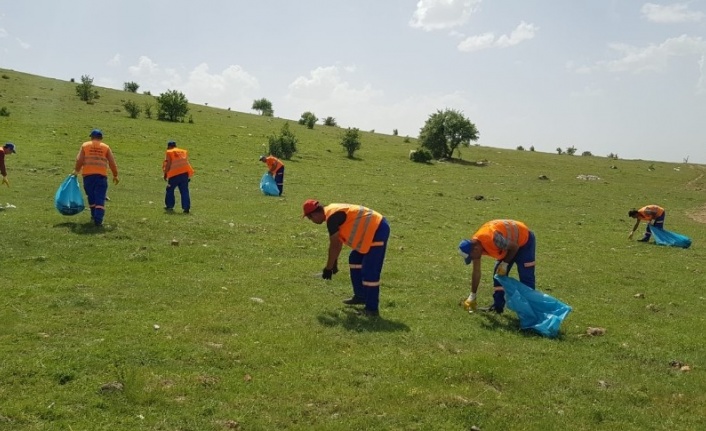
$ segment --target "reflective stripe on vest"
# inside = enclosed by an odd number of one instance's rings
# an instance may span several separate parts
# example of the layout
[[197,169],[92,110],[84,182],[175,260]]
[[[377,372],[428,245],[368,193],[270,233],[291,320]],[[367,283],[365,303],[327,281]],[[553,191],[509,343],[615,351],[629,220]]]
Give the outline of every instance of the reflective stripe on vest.
[[[346,213],[346,220],[339,228],[338,236],[342,242],[357,251],[364,254],[368,252],[373,243],[373,237],[382,220],[382,215],[368,208],[358,205],[336,204],[331,204],[323,208],[327,219],[336,212],[342,211]],[[383,245],[377,241],[375,245]]]

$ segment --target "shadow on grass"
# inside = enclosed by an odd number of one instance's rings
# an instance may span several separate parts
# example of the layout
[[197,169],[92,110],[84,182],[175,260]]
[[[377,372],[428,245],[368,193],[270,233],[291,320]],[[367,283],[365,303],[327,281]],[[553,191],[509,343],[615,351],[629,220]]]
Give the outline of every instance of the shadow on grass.
[[485,167],[488,166],[488,162],[478,161],[474,161],[466,160],[455,158],[448,158],[444,159],[439,159],[438,162],[441,163],[448,163],[457,164],[465,166]]
[[406,324],[385,319],[384,317],[369,317],[358,314],[358,310],[352,309],[346,309],[336,312],[326,312],[319,315],[317,319],[322,326],[331,327],[340,326],[347,330],[358,332],[396,332],[403,331],[408,332],[410,329]]
[[[493,312],[481,312],[480,315],[484,317],[485,321],[481,322],[481,326],[485,329],[493,331],[507,331],[518,332],[523,336],[533,338],[544,338],[543,335],[531,329],[521,329],[519,319],[516,315],[507,313],[507,311],[500,315]],[[563,334],[561,333],[553,339],[559,339],[563,338]]]
[[111,231],[114,229],[112,226],[97,226],[93,223],[89,222],[84,223],[70,222],[65,222],[54,225],[55,228],[65,228],[76,234],[82,235],[86,235],[99,234]]

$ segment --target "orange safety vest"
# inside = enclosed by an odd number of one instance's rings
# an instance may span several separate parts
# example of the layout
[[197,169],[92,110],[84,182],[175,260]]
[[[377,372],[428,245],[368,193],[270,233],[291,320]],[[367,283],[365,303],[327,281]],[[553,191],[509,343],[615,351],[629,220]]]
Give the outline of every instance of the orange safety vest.
[[645,221],[650,221],[656,219],[664,214],[664,209],[657,205],[648,205],[638,210],[638,219]]
[[107,177],[107,172],[108,162],[107,155],[110,150],[109,146],[107,144],[100,142],[94,145],[93,140],[82,144],[81,150],[84,154],[84,162],[82,168],[82,175],[84,176],[97,174],[102,175]]
[[509,242],[516,242],[520,247],[524,245],[528,242],[530,232],[527,226],[522,222],[511,220],[492,220],[481,226],[471,239],[480,241],[483,248],[483,253],[499,260],[503,259],[507,253],[507,247]]
[[265,158],[265,161],[268,167],[269,172],[270,172],[274,175],[280,168],[284,166],[284,164],[277,158],[273,156],[269,156]]
[[[166,158],[163,164],[163,170],[168,179],[180,174],[187,173],[190,178],[193,175],[194,171],[188,160],[188,151],[178,148],[172,148],[166,151]],[[168,172],[167,168],[168,162],[170,162]]]
[[367,253],[371,246],[383,245],[383,243],[373,243],[373,237],[383,218],[381,214],[375,211],[360,205],[338,204],[331,204],[324,207],[325,218],[327,219],[336,212],[343,211],[346,213],[346,221],[339,227],[338,236],[341,241],[353,249],[363,254]]

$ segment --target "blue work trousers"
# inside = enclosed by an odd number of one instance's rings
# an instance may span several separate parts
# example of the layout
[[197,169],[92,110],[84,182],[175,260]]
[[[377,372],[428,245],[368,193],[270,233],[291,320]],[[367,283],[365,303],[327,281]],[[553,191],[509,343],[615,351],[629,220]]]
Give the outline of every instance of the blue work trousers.
[[181,206],[184,211],[190,210],[189,177],[187,172],[168,178],[168,183],[166,188],[165,203],[165,208],[169,209],[173,209],[176,203],[175,190],[178,188],[181,198]]
[[[530,231],[527,243],[519,248],[512,262],[508,264],[507,272],[509,272],[516,263],[520,282],[529,287],[535,290],[535,255],[536,243],[534,233]],[[501,285],[497,280],[494,279],[494,305],[496,309],[503,309],[505,305],[505,292]],[[501,261],[499,259],[495,264],[493,273],[494,275]]]
[[351,251],[349,258],[350,276],[352,284],[354,296],[365,299],[365,310],[378,311],[379,307],[379,297],[380,279],[390,233],[390,228],[388,222],[383,218],[374,235],[373,240],[374,245],[364,254],[355,250]]
[[91,175],[83,176],[83,183],[89,206],[93,222],[98,226],[102,225],[105,212],[105,204],[108,186],[107,177],[99,174],[93,174]]

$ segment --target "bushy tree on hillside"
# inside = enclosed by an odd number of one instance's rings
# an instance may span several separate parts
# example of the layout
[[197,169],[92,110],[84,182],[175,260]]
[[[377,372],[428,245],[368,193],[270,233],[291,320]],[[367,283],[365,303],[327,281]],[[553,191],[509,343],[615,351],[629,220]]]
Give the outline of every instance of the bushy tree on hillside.
[[575,146],[570,146],[572,147],[567,147],[565,153],[572,156],[576,153],[577,149]]
[[306,111],[301,116],[301,117],[298,122],[300,125],[304,125],[309,129],[313,129],[314,126],[318,119],[312,112]]
[[324,119],[323,124],[326,126],[333,126],[333,127],[337,126],[336,118],[329,116]]
[[273,135],[268,138],[269,148],[269,154],[286,160],[290,160],[292,156],[298,150],[296,148],[298,141],[294,133],[290,131],[289,124],[287,121],[281,128],[279,135]]
[[133,93],[137,93],[137,92],[139,88],[139,84],[138,84],[134,82],[125,82],[124,85],[124,91],[130,92]]
[[134,119],[138,117],[142,110],[134,101],[127,101],[123,103],[123,105],[124,109],[128,112],[129,116]]
[[355,152],[361,148],[360,136],[359,129],[355,128],[348,128],[344,133],[342,137],[341,144],[346,151],[349,158],[353,158]]
[[87,75],[81,75],[81,84],[76,85],[76,92],[80,99],[81,100],[90,103],[99,98],[100,97],[98,92],[93,85],[93,78]]
[[179,122],[184,119],[189,110],[187,97],[182,93],[175,90],[168,90],[164,93],[161,93],[156,99],[158,106],[157,118],[162,121]]
[[420,132],[419,139],[421,147],[429,149],[435,159],[444,158],[451,158],[453,154],[461,145],[470,146],[470,141],[477,141],[479,138],[479,133],[475,125],[468,119],[463,116],[461,112],[454,110],[447,109],[443,111],[440,110],[430,116],[423,127]]
[[265,116],[272,117],[274,113],[273,107],[271,102],[265,98],[261,98],[263,99],[258,99],[254,100],[251,110],[252,109],[260,112],[260,115]]

